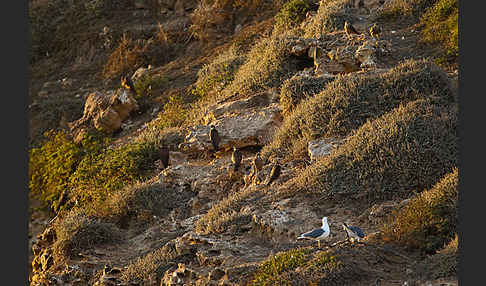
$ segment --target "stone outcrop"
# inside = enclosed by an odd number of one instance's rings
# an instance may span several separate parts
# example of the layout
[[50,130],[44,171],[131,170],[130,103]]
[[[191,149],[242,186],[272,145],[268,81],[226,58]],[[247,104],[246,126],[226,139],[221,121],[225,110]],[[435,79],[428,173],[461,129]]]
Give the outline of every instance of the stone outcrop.
[[111,134],[121,128],[123,121],[127,119],[132,111],[138,110],[138,105],[134,97],[129,92],[119,89],[114,91],[110,91],[106,93],[94,92],[89,95],[85,102],[83,116],[79,119],[69,124],[72,133],[76,139],[78,134],[83,132],[82,129],[89,127],[91,123],[95,128],[108,134]]
[[197,125],[189,128],[188,133],[183,143],[179,144],[179,149],[185,153],[197,153],[212,150],[212,146],[209,137],[209,125],[213,123],[218,131],[221,138],[219,145],[219,150],[228,150],[235,146],[239,148],[250,146],[262,146],[270,141],[274,133],[280,125],[283,119],[280,113],[280,108],[278,104],[273,102],[278,101],[271,93],[261,93],[249,98],[215,105],[208,108],[205,119],[207,125]]

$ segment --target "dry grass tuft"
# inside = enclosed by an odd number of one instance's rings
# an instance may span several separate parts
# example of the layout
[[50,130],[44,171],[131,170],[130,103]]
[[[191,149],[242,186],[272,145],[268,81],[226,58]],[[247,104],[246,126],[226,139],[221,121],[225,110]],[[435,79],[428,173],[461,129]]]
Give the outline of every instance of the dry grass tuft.
[[243,97],[272,88],[279,88],[284,80],[291,77],[299,68],[299,60],[291,56],[288,49],[285,36],[282,37],[274,34],[261,39],[255,44],[248,54],[246,62],[242,64],[234,76],[234,79],[228,87],[224,90],[226,97],[237,93]]
[[401,103],[405,104],[411,101],[422,98],[430,98],[441,103],[455,102],[454,92],[450,86],[450,82],[445,72],[432,63],[424,60],[408,60],[387,72],[379,75],[354,75],[340,76],[332,82],[327,85],[325,89],[313,97],[302,101],[291,114],[286,117],[282,125],[274,136],[273,141],[262,149],[262,155],[266,157],[273,155],[284,158],[293,152],[295,142],[308,141],[322,137],[329,137],[340,138],[348,135],[367,121],[378,117],[398,106]]
[[[382,231],[382,236],[384,241],[396,243],[407,247],[410,249],[417,249],[429,254],[432,254],[453,238],[456,231],[457,222],[458,218],[457,213],[458,189],[458,169],[454,167],[453,171],[446,175],[430,189],[418,194],[406,207],[395,213],[389,218],[389,222],[384,225]],[[456,251],[457,249],[457,239],[456,241]]]
[[73,258],[77,256],[79,252],[91,249],[95,246],[98,246],[104,244],[117,242],[121,237],[119,230],[114,224],[103,222],[96,218],[88,216],[80,211],[73,211],[61,220],[57,221],[54,226],[57,238],[53,246],[53,252],[56,261],[63,261],[69,258]]
[[139,41],[134,41],[128,36],[124,33],[122,36],[118,45],[110,55],[103,69],[102,74],[104,78],[108,79],[112,79],[122,75],[131,73],[143,64],[143,55],[147,50],[147,46],[142,45]]
[[213,205],[210,210],[197,221],[195,227],[196,232],[200,234],[218,233],[222,233],[229,229],[229,227],[249,224],[251,221],[252,214],[244,210],[243,206],[248,204],[248,201],[253,200],[261,192],[256,188],[249,187],[237,192],[231,194]]
[[344,29],[344,21],[354,22],[354,17],[352,14],[351,10],[354,6],[354,1],[350,0],[327,0],[325,1],[320,1],[320,5],[318,9],[317,13],[312,19],[304,28],[305,32],[304,37],[309,38],[316,38],[320,34],[324,34]]
[[327,83],[329,83],[333,79],[324,76],[318,77],[295,76],[291,78],[286,80],[285,80],[281,87],[280,98],[280,104],[284,117],[288,116],[294,111],[296,107],[302,100],[313,96],[323,90]]
[[457,165],[458,159],[457,113],[456,108],[445,109],[433,104],[428,100],[420,99],[401,106],[372,121],[365,123],[355,132],[347,138],[346,142],[328,156],[317,161],[300,172],[283,187],[294,192],[306,192],[319,193],[331,198],[339,194],[351,198],[356,197],[369,202],[387,200],[399,195],[407,194],[414,190],[422,190],[429,187],[441,177]]
[[170,262],[180,256],[177,252],[175,247],[174,242],[170,241],[160,248],[142,257],[137,258],[134,262],[130,263],[126,269],[122,273],[121,280],[126,283],[130,283],[140,285],[159,285],[161,278],[164,274],[171,266]]

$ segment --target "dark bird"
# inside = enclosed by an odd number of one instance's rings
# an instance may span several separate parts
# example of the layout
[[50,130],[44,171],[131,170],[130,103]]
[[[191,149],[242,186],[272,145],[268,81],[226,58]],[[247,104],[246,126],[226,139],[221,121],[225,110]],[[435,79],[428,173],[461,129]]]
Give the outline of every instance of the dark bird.
[[351,241],[357,240],[359,243],[361,239],[365,237],[365,235],[364,233],[359,227],[355,226],[349,226],[345,223],[343,221],[342,225],[344,230],[346,231],[347,239]]
[[345,20],[345,24],[344,27],[345,31],[348,36],[352,34],[359,34],[352,24],[351,24],[346,21]]
[[133,83],[129,76],[122,76],[121,81],[121,86],[125,89],[131,92],[131,93],[136,94],[136,91]]
[[281,172],[281,167],[278,162],[274,164],[269,175],[266,185],[269,185],[278,178]]
[[168,167],[169,163],[169,150],[167,146],[165,145],[163,145],[159,151],[159,156],[163,166],[163,169],[165,169]]
[[379,26],[375,23],[369,28],[369,32],[372,37],[378,37],[381,32],[381,30]]
[[311,231],[306,232],[297,237],[297,240],[303,239],[307,239],[314,240],[318,242],[318,246],[320,249],[320,241],[327,238],[330,234],[330,229],[329,225],[327,221],[327,217],[323,217],[322,220],[322,224],[321,228],[318,228]]
[[240,166],[242,159],[242,155],[239,149],[236,148],[236,146],[233,146],[232,161],[234,167],[234,171],[236,172]]
[[219,134],[214,125],[210,125],[210,129],[209,136],[215,152],[218,151],[219,148],[220,138]]

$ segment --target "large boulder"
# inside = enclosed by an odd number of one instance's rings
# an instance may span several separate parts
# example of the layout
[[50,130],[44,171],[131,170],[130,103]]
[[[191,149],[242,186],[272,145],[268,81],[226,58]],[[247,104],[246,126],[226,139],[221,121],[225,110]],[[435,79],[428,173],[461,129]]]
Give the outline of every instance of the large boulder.
[[123,89],[119,89],[115,91],[110,91],[106,93],[96,92],[91,93],[87,98],[85,103],[83,115],[81,118],[69,124],[72,133],[76,139],[76,134],[84,132],[82,131],[91,124],[98,130],[110,134],[120,129],[124,120],[127,119],[132,111],[138,110],[138,105],[132,94]]
[[[220,118],[213,120],[206,125],[197,125],[189,128],[189,131],[183,143],[179,144],[179,149],[185,153],[198,153],[207,151],[213,149],[209,136],[209,124],[215,125],[220,137],[219,150],[228,150],[235,146],[239,148],[250,146],[262,146],[271,141],[274,132],[278,129],[282,121],[281,110],[278,103],[274,103],[262,108],[255,107],[250,109],[258,101],[256,97],[251,98],[224,104],[210,108],[210,118]],[[259,100],[265,100],[260,98]]]

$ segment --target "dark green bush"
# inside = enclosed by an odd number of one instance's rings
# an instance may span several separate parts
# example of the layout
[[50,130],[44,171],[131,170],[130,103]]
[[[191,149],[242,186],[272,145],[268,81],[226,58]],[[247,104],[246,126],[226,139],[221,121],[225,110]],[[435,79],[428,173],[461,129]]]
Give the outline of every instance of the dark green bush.
[[84,203],[100,201],[105,201],[106,197],[114,191],[132,183],[145,179],[149,171],[155,169],[153,162],[159,158],[157,153],[158,149],[154,141],[128,144],[116,149],[107,148],[98,152],[92,152],[83,157],[76,170],[70,178],[72,186],[76,190],[75,195],[80,202]]
[[62,193],[70,188],[70,179],[82,158],[91,152],[95,152],[99,150],[101,145],[99,138],[89,135],[82,140],[81,144],[77,145],[73,142],[65,132],[61,131],[57,132],[52,130],[45,133],[46,140],[40,147],[32,148],[29,152],[29,183],[30,195],[41,202],[41,207],[45,209],[54,209],[59,198]]

